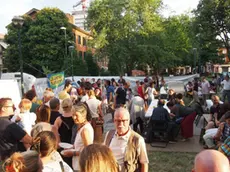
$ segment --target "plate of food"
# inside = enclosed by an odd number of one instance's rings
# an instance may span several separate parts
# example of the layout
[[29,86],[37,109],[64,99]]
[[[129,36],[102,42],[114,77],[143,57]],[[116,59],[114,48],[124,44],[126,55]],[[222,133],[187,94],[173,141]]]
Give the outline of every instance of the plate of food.
[[68,143],[62,142],[60,142],[59,145],[60,147],[65,149],[69,149],[73,148],[73,145]]

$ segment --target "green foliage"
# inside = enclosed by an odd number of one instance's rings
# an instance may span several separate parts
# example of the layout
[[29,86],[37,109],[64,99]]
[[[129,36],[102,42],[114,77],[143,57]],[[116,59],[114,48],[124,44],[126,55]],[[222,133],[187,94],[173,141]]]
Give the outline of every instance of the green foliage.
[[88,71],[86,62],[82,60],[84,59],[80,58],[77,57],[75,60],[74,65],[74,76],[88,76]]
[[141,69],[146,71],[148,65],[152,70],[152,72],[158,72],[162,69],[179,65],[183,65],[190,64],[191,59],[187,59],[191,53],[192,45],[192,40],[190,37],[192,19],[186,15],[176,16],[165,19],[159,14],[162,4],[161,0],[115,0],[95,0],[89,9],[89,13],[87,18],[88,24],[93,31],[94,39],[92,42],[97,49],[97,54],[102,57],[109,57],[109,69],[110,73],[115,75],[127,73],[129,75],[131,74],[131,70],[136,68]]
[[[65,66],[63,62],[66,59],[65,54],[65,37],[64,30],[60,30],[61,27],[66,27],[66,41],[73,41],[72,27],[69,23],[65,13],[56,8],[45,8],[37,12],[35,20],[27,16],[23,16],[25,22],[21,30],[22,53],[24,62],[24,71],[32,74],[36,76],[45,76],[40,73],[45,73],[44,66],[51,71],[58,72],[65,70]],[[6,65],[10,71],[16,71],[19,69],[18,60],[17,37],[17,29],[10,24],[8,27],[8,33],[6,36],[6,42],[10,45],[6,51],[5,58],[6,56]]]
[[[230,31],[230,1],[222,0],[201,0],[199,3],[197,8],[194,12],[196,21],[195,22],[196,26],[196,30],[200,35],[202,43],[202,49],[206,50],[211,51],[210,54],[211,55],[215,53],[216,58],[217,57],[217,48],[225,47],[227,50],[229,54],[230,50],[230,41],[229,37]],[[214,59],[218,61],[218,59],[217,58]]]
[[46,66],[42,66],[42,69],[45,75],[47,75],[51,73],[54,73],[54,71],[48,70],[50,69]]
[[131,70],[135,68],[139,60],[140,56],[136,52],[140,43],[137,37],[147,35],[152,32],[162,30],[159,21],[160,16],[159,16],[157,11],[161,5],[161,0],[124,0],[96,0],[89,9],[88,18],[87,16],[88,25],[93,30],[94,38],[93,42],[95,47],[98,49],[98,53],[103,57],[108,56],[109,60],[115,62],[115,65],[109,65],[109,71],[113,74],[118,74],[116,73],[122,74],[126,73],[131,74]]
[[[106,70],[103,68],[101,68],[100,71],[100,76],[111,76],[111,75],[110,71]],[[113,75],[112,74],[112,76],[113,76]]]
[[88,75],[93,76],[98,76],[99,74],[99,68],[96,62],[96,60],[93,56],[92,53],[88,52],[87,52],[85,57],[84,58],[87,65],[88,73]]

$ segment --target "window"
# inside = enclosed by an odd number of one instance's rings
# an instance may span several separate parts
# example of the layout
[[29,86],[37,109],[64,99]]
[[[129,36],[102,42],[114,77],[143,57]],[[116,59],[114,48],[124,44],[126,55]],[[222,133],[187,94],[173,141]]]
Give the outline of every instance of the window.
[[75,44],[76,42],[76,36],[74,32],[73,35]]
[[87,42],[86,43],[86,39],[87,38],[83,37],[83,46],[86,46]]
[[82,36],[78,35],[78,44],[81,44],[81,37]]

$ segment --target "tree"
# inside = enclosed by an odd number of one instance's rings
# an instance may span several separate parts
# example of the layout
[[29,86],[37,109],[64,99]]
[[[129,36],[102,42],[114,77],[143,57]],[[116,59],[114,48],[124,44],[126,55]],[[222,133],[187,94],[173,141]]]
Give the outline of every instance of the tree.
[[[64,65],[67,60],[67,57],[65,57],[65,41],[74,41],[73,40],[72,27],[69,23],[65,13],[56,8],[45,8],[37,12],[35,20],[28,16],[23,16],[25,22],[23,26],[21,32],[22,36],[22,52],[24,63],[24,71],[37,76],[41,76],[42,71],[42,67],[47,69],[51,71],[58,72],[66,69],[65,65]],[[10,71],[18,71],[17,66],[14,62],[17,57],[17,55],[13,52],[17,52],[17,42],[14,40],[17,40],[16,30],[11,23],[8,27],[8,34],[6,37],[6,42],[10,45],[6,52],[7,66]],[[67,38],[65,40],[65,36],[63,30],[59,30],[62,26],[66,27],[66,34]]]
[[96,61],[91,52],[87,52],[85,58],[84,56],[85,60],[86,64],[87,64],[88,74],[91,76],[98,76],[99,74],[99,69],[98,64],[94,61]]
[[[137,35],[147,35],[152,32],[154,32],[161,29],[159,21],[159,15],[157,10],[161,7],[161,0],[115,0],[95,0],[89,9],[88,14],[87,21],[88,25],[92,30],[94,35],[94,39],[93,41],[94,45],[98,50],[102,56],[109,58],[110,62],[110,66],[117,66],[109,69],[111,73],[116,73],[118,70],[120,74],[128,73],[126,74],[131,74],[131,70],[136,67],[140,57],[135,51],[139,45],[139,40],[137,39]],[[115,65],[111,65],[112,61],[116,63]]]
[[139,62],[143,69],[146,68],[146,63],[151,68],[153,73],[159,73],[163,69],[175,67],[179,65],[187,65],[191,64],[191,59],[189,58],[190,52],[192,48],[192,40],[190,36],[191,34],[191,26],[190,26],[192,22],[190,17],[186,15],[181,15],[179,16],[175,16],[167,18],[162,18],[161,21],[162,30],[155,32],[149,34],[145,36],[139,35],[138,40],[141,40],[138,47],[139,49],[136,51],[140,51],[136,54],[140,54],[141,59]]
[[[18,43],[18,32],[20,32],[21,38],[21,43],[22,41],[21,47],[24,63],[29,63],[29,58],[31,57],[31,53],[30,53],[28,44],[29,40],[29,37],[27,36],[26,35],[32,23],[33,22],[31,18],[27,16],[23,16],[24,20],[25,20],[22,28],[17,28],[10,24],[7,26],[8,32],[9,33],[5,36],[5,40],[8,45],[9,45],[4,54],[5,58],[4,63],[6,67],[7,67],[9,71],[15,71],[15,72],[20,70],[19,60],[20,60],[19,54]],[[29,69],[27,65],[24,65],[24,71],[28,71]]]
[[222,0],[201,0],[198,5],[197,9],[194,12],[196,19],[197,26],[196,26],[198,31],[201,35],[203,44],[205,44],[209,46],[211,45],[217,53],[216,49],[221,47],[225,47],[227,50],[227,54],[229,54],[230,50],[230,42],[229,38],[230,34],[230,1]]
[[74,70],[74,75],[77,76],[88,76],[88,68],[86,62],[77,54],[80,54],[76,51],[74,51],[73,58],[74,59],[73,62],[74,68],[73,72]]

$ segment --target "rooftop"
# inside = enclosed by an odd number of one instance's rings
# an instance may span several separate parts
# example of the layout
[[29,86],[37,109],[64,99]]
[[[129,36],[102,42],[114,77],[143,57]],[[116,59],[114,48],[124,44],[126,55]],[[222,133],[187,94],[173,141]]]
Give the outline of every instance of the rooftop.
[[5,35],[1,33],[0,34],[0,40],[3,40]]

